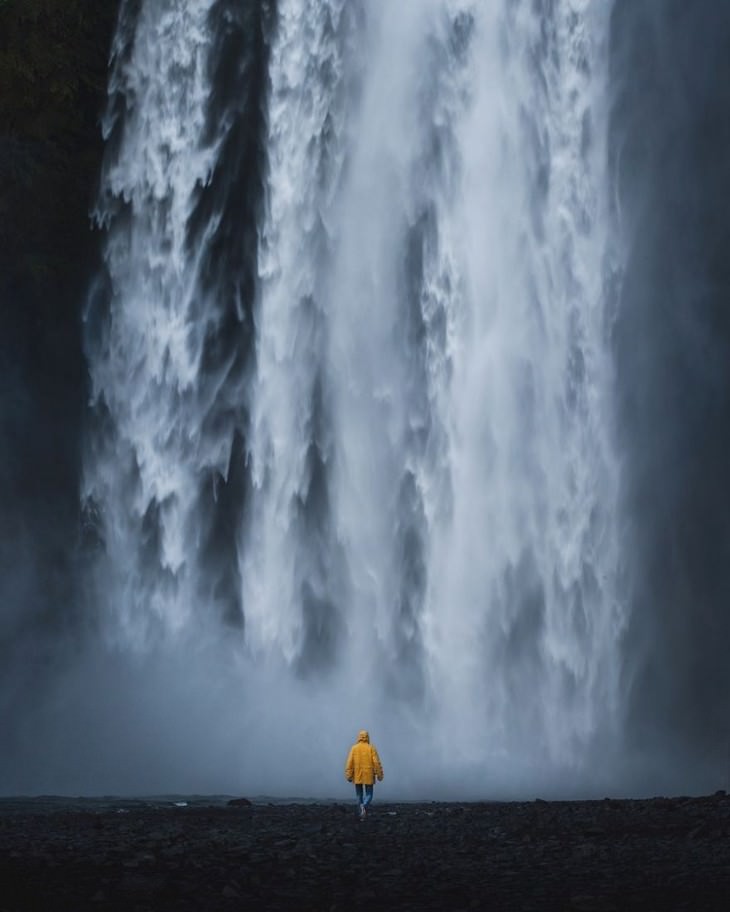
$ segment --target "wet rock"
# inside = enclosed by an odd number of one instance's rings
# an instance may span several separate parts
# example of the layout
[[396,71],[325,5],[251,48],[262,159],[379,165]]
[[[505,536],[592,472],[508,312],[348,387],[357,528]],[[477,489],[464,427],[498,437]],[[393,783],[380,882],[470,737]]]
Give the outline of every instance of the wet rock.
[[112,808],[100,811],[101,826],[88,815],[55,808],[47,813],[32,806],[5,814],[0,800],[0,879],[25,885],[22,897],[8,906],[17,912],[39,909],[154,909],[163,912],[239,908],[248,912],[303,909],[382,910],[453,912],[458,909],[533,910],[541,912],[643,912],[648,909],[725,912],[730,891],[730,806],[724,798],[707,797],[690,801],[530,802],[507,804],[377,804],[363,826],[350,806],[336,805],[257,805],[255,814],[231,813],[227,806],[202,807],[192,800],[184,815],[168,803],[165,808],[134,807],[121,819]]
[[601,897],[589,895],[576,895],[571,898],[569,907],[572,912],[618,912],[617,907],[611,902]]

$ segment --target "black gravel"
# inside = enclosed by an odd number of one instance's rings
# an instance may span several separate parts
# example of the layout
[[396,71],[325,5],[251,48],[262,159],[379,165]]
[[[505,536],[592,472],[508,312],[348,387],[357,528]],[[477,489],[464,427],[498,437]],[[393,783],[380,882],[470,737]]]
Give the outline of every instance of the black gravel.
[[370,910],[563,910],[598,912],[633,910],[730,910],[730,798],[720,794],[703,798],[510,803],[376,804],[365,821],[358,821],[353,805],[243,803],[231,807],[222,799],[191,799],[182,807],[169,800],[148,801],[41,799],[0,800],[0,912],[27,910],[248,910]]

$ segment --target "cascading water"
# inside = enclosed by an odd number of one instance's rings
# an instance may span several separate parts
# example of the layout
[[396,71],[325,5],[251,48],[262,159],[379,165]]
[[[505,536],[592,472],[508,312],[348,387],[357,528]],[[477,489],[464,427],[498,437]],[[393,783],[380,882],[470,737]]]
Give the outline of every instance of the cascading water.
[[[625,622],[618,589],[617,463],[612,442],[613,375],[609,356],[611,245],[606,168],[608,3],[587,1],[478,3],[474,0],[280,0],[274,5],[217,0],[167,0],[122,6],[106,129],[110,138],[100,204],[109,285],[92,296],[86,319],[94,414],[87,444],[84,496],[100,542],[95,564],[102,627],[117,650],[184,652],[209,678],[226,677],[226,725],[235,730],[246,788],[333,793],[340,754],[359,725],[370,726],[399,793],[426,787],[503,791],[577,771],[618,722],[617,648]],[[297,734],[310,740],[294,771],[273,757]],[[412,766],[413,739],[422,745],[422,768]]]

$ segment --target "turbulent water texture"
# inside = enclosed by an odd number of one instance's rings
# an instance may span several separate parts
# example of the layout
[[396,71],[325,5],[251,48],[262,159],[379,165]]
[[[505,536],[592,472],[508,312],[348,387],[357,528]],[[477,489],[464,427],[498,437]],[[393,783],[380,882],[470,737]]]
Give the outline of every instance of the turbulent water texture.
[[[727,520],[720,515],[723,442],[707,429],[729,410],[720,321],[719,213],[705,202],[730,182],[700,135],[722,136],[721,103],[703,105],[711,70],[689,71],[703,31],[698,17],[670,4],[597,0],[123,0],[111,61],[104,169],[94,217],[103,232],[103,263],[83,312],[90,385],[81,477],[84,540],[77,561],[86,639],[35,721],[56,760],[42,787],[95,791],[233,790],[302,795],[341,793],[341,760],[360,726],[372,730],[392,796],[576,793],[643,787],[649,782],[716,784],[727,701],[711,683],[721,680]],[[689,246],[682,225],[689,212],[699,240]],[[31,727],[15,740],[17,757],[32,743]],[[82,761],[69,745],[81,738],[88,747]],[[707,53],[708,64],[721,58],[719,38]],[[682,169],[711,178],[682,183]]]
[[[627,616],[618,591],[617,470],[613,429],[613,373],[606,345],[611,325],[611,225],[607,204],[607,3],[346,2],[342,0],[282,0],[273,8],[236,3],[166,2],[124,8],[117,40],[105,132],[111,138],[98,217],[107,230],[108,313],[91,302],[89,355],[94,409],[83,492],[100,541],[105,635],[123,648],[146,650],[172,638],[209,637],[220,623],[243,669],[239,700],[244,719],[258,679],[272,689],[267,730],[250,748],[266,756],[266,741],[308,713],[339,730],[364,714],[380,727],[393,757],[398,728],[426,742],[431,758],[415,778],[469,772],[500,785],[539,770],[580,768],[589,749],[616,729],[618,700],[617,649]],[[262,186],[256,199],[228,206],[238,159],[259,142],[262,154],[237,170]],[[238,281],[235,249],[250,281]],[[230,62],[221,73],[219,55],[227,44]],[[246,241],[255,225],[257,248]]]

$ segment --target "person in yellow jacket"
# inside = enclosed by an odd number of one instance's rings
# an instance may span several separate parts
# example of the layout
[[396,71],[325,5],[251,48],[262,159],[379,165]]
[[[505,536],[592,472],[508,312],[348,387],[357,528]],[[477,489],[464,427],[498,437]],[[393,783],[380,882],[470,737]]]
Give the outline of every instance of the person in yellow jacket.
[[358,740],[350,749],[345,767],[345,776],[348,782],[354,782],[358,801],[360,817],[364,818],[367,812],[367,807],[372,802],[374,783],[375,779],[383,781],[383,768],[375,746],[371,744],[368,731],[362,729],[358,735]]

